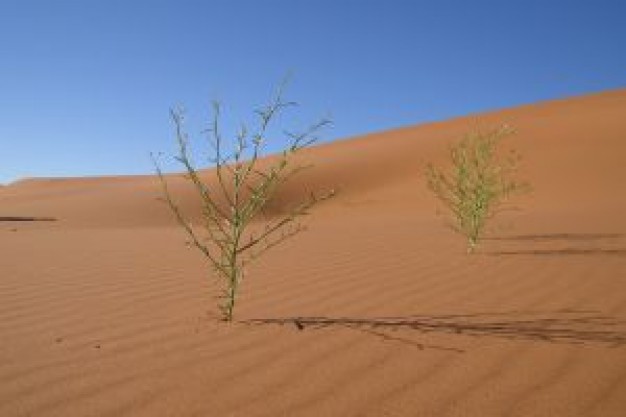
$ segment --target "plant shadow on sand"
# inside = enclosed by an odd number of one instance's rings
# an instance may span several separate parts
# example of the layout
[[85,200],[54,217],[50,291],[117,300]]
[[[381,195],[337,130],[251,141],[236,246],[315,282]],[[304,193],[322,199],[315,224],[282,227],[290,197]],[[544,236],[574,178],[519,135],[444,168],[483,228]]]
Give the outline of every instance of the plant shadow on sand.
[[601,314],[597,311],[577,310],[561,310],[550,312],[529,312],[485,313],[442,315],[420,315],[397,317],[356,318],[344,317],[296,317],[252,319],[239,322],[248,325],[267,325],[290,326],[300,331],[339,327],[360,331],[388,340],[410,344],[422,349],[431,348],[464,353],[463,349],[424,344],[408,339],[389,334],[398,331],[413,331],[421,333],[439,333],[477,337],[492,337],[521,340],[569,344],[602,344],[612,347],[618,347],[626,343],[626,322]]
[[[549,243],[566,243],[570,245],[583,243],[586,247],[545,248],[519,249],[487,251],[482,252],[487,255],[545,255],[549,256],[554,255],[607,255],[626,256],[626,248],[606,247],[607,244],[613,244],[618,243],[621,238],[626,237],[626,234],[614,233],[553,233],[551,234],[538,234],[520,235],[496,237],[488,237],[483,240],[490,241],[495,241],[515,243],[535,243],[540,244]],[[602,244],[602,248],[597,246]],[[588,245],[594,245],[590,248]]]

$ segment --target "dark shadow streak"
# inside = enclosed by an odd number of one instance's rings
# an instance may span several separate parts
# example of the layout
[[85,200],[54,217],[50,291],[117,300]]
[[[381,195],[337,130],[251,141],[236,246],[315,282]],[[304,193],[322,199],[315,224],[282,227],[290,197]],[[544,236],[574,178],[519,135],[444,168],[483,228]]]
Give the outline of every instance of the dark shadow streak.
[[482,252],[487,255],[497,256],[502,255],[542,255],[550,256],[581,255],[613,255],[622,256],[626,255],[626,249],[602,249],[598,248],[594,249],[585,249],[566,248],[562,249],[545,249],[523,250],[496,251]]
[[495,237],[485,237],[484,240],[516,241],[547,241],[556,240],[579,241],[599,240],[610,239],[618,239],[626,236],[625,234],[615,233],[554,233],[550,234],[540,234],[518,235]]
[[409,343],[420,348],[432,348],[463,352],[459,349],[447,347],[424,345],[411,340],[390,335],[386,332],[402,330],[411,330],[423,333],[440,333],[478,337],[496,337],[509,339],[571,344],[585,344],[589,343],[608,344],[617,347],[626,343],[626,329],[614,327],[625,323],[608,316],[600,315],[596,312],[590,311],[561,310],[547,313],[512,312],[504,313],[484,313],[460,315],[442,315],[368,318],[332,317],[297,317],[252,319],[239,322],[248,325],[268,325],[291,326],[295,329],[303,330],[336,327],[344,327],[365,332],[385,339]]
[[36,221],[57,221],[57,219],[52,217],[40,217],[18,216],[0,216],[0,221],[11,221],[16,222],[14,221],[20,222],[29,221],[27,222]]

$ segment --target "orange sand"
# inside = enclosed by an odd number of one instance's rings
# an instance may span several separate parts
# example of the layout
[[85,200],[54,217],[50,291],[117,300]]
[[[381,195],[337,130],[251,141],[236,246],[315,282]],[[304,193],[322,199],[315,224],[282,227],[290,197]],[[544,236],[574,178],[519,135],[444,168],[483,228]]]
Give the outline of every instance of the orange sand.
[[[25,180],[0,189],[0,216],[55,217],[58,221],[0,223],[0,416],[575,416],[622,417],[626,408],[626,89],[588,96],[544,103],[365,136],[310,149],[304,159],[317,165],[281,193],[273,209],[293,201],[304,189],[338,188],[340,194],[307,220],[309,229],[268,254],[249,269],[236,315],[238,322],[228,326],[215,320],[217,286],[201,255],[184,245],[185,237],[162,202],[158,182],[153,176],[102,178]],[[476,255],[465,255],[463,240],[443,226],[422,174],[426,162],[444,162],[447,146],[477,124],[489,128],[506,121],[520,132],[507,142],[524,155],[520,176],[533,183],[534,192],[515,201],[522,210],[507,212],[495,221],[489,237]],[[170,181],[184,208],[197,218],[194,196],[178,176]],[[299,318],[303,331],[293,324]]]

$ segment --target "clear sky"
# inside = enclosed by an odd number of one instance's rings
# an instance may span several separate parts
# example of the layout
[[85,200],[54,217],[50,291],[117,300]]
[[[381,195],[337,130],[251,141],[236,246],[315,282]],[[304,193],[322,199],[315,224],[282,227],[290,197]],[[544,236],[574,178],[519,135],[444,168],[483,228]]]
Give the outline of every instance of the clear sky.
[[[475,0],[203,0],[0,0],[0,183],[26,176],[69,176],[152,173],[149,151],[172,154],[175,150],[168,108],[181,104],[187,108],[190,134],[200,133],[205,124],[212,98],[222,100],[229,125],[249,117],[253,109],[264,103],[286,72],[294,74],[286,97],[302,104],[285,123],[303,126],[323,116],[331,115],[335,127],[325,132],[325,141],[460,115],[548,99],[626,87],[626,2],[622,0],[520,0],[485,1]],[[168,162],[168,171],[177,168]]]

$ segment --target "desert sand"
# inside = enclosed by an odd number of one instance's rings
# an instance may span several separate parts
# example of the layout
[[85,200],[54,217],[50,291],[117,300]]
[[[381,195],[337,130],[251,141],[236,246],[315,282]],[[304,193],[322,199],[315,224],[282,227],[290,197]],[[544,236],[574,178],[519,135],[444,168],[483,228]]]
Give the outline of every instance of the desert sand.
[[[270,252],[249,269],[232,325],[217,321],[215,278],[200,253],[185,245],[186,237],[162,201],[156,176],[22,180],[0,189],[0,217],[53,217],[56,221],[0,221],[0,416],[534,416],[577,416],[622,417],[626,411],[626,89],[551,101],[347,139],[309,149],[302,158],[315,165],[283,190],[271,208],[279,211],[306,190],[338,189],[339,194],[304,221],[309,229]],[[466,255],[463,239],[446,228],[436,200],[427,190],[423,173],[426,162],[445,163],[448,146],[477,125],[489,128],[502,123],[513,125],[519,132],[504,143],[523,154],[519,175],[533,185],[532,193],[514,199],[516,208],[493,220],[486,240],[475,255]],[[194,196],[180,175],[169,175],[171,186],[184,209],[195,219],[199,216]]]

